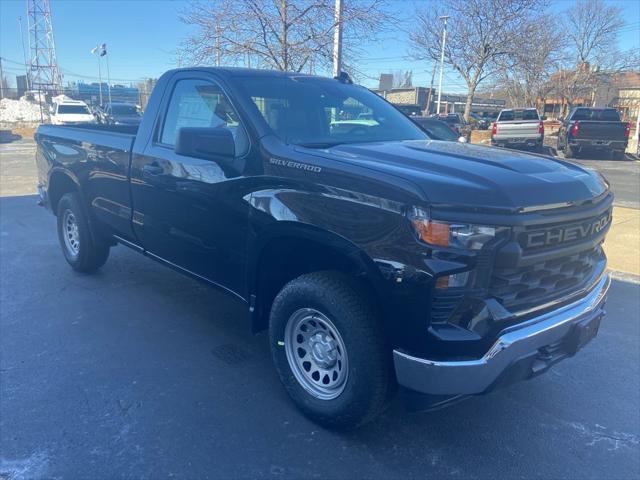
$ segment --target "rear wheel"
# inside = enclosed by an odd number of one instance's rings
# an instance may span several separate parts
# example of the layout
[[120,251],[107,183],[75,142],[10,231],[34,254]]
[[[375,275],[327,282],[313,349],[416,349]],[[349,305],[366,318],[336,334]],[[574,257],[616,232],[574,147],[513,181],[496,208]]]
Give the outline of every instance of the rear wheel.
[[613,160],[623,160],[625,157],[625,152],[622,150],[614,150],[611,152],[611,156]]
[[91,273],[105,264],[109,254],[109,246],[95,241],[91,233],[88,221],[82,207],[78,193],[73,192],[65,194],[60,200],[57,209],[57,223],[59,240],[66,260],[74,270],[84,273]]
[[564,152],[564,157],[567,158],[574,158],[575,156],[575,152],[569,144],[568,143],[565,145]]
[[277,296],[273,303],[270,320],[270,336],[272,355],[281,380],[290,396],[304,414],[325,427],[343,429],[356,427],[371,420],[384,410],[394,388],[391,353],[387,346],[378,315],[372,303],[350,278],[337,272],[315,272],[298,277],[286,285]]

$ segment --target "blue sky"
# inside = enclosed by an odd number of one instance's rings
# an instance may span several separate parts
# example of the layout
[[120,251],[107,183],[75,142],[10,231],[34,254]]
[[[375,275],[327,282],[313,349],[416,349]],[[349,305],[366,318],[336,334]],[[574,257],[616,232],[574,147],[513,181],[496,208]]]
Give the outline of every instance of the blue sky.
[[[145,77],[156,77],[166,70],[176,66],[173,53],[180,42],[189,32],[189,27],[178,20],[179,13],[187,4],[183,0],[142,0],[136,1],[114,0],[51,0],[51,5],[58,62],[63,72],[65,81],[97,81],[97,60],[89,51],[98,43],[106,42],[109,50],[111,77],[121,83],[129,83]],[[407,60],[406,32],[387,33],[382,42],[364,46],[365,54],[359,65],[371,79],[364,79],[364,85],[373,86],[380,73],[402,70],[412,70],[415,85],[429,85],[433,64]],[[20,64],[23,57],[19,34],[18,17],[22,17],[23,26],[26,35],[26,0],[0,0],[0,48],[5,74],[13,85],[15,75],[25,70]],[[608,3],[617,5],[624,9],[626,25],[620,33],[621,48],[640,47],[640,0],[608,0]],[[409,15],[415,3],[434,0],[396,0],[389,7],[399,16]],[[465,87],[459,77],[452,71],[445,71],[445,91],[452,92],[464,91]],[[551,6],[551,11],[559,13],[573,4],[573,0],[554,0]]]

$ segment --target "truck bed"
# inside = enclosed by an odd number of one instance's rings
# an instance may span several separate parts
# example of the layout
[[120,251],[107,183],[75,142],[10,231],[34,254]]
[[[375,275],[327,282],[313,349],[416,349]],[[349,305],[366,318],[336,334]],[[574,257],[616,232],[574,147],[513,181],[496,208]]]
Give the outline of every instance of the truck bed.
[[129,182],[131,154],[137,131],[137,126],[103,125],[86,124],[69,126],[40,125],[35,136],[37,144],[36,159],[38,170],[38,191],[44,204],[57,204],[57,195],[55,191],[49,188],[50,181],[61,169],[70,172],[83,192],[87,201],[87,209],[93,213],[98,220],[103,221],[125,237],[131,237],[132,233],[130,220],[132,209]]

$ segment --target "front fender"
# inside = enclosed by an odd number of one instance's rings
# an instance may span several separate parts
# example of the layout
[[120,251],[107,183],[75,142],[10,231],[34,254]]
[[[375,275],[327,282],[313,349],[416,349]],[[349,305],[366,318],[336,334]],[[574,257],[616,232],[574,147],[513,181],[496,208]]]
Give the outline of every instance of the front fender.
[[401,345],[408,349],[424,343],[428,324],[428,309],[431,275],[424,266],[425,249],[418,243],[405,218],[403,205],[371,196],[321,187],[316,191],[300,191],[285,189],[261,190],[250,195],[252,234],[249,247],[249,284],[254,286],[261,253],[265,245],[277,238],[294,237],[325,246],[348,257],[356,267],[356,274],[365,277],[374,290],[383,311],[386,326],[395,346]]

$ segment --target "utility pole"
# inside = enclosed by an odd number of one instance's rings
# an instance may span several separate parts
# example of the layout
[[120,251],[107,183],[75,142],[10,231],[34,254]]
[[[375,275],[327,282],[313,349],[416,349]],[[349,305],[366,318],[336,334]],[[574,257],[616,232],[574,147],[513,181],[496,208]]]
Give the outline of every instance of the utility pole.
[[18,18],[19,30],[22,48],[23,53],[23,57],[25,68],[26,79],[27,85],[27,90],[31,90],[31,84],[30,80],[29,69],[27,61],[27,57],[24,39],[22,24],[22,18],[20,15]]
[[342,70],[342,21],[343,5],[342,0],[335,0],[335,20],[334,37],[333,60],[333,76],[338,77]]
[[444,23],[442,42],[442,46],[440,62],[440,66],[439,85],[438,89],[437,110],[436,114],[440,113],[441,102],[442,86],[443,78],[444,60],[446,39],[447,29],[447,24],[448,16],[442,16],[438,18],[443,19]]
[[636,128],[635,132],[636,140],[636,155],[640,155],[640,107],[639,105],[638,112],[636,122]]
[[3,99],[4,97],[4,78],[2,66],[2,57],[0,57],[0,99]]
[[99,83],[99,104],[101,108],[103,104],[102,86],[101,67],[101,54],[100,56],[101,49],[100,45],[98,45],[92,49],[91,53],[97,56],[98,63]]
[[435,76],[437,67],[437,63],[434,62],[432,74],[430,87],[427,100],[426,109],[426,113],[429,114],[431,113],[431,104],[433,96],[433,92]]
[[104,54],[106,63],[107,71],[107,79],[108,97],[109,103],[111,106],[112,101],[111,96],[110,74],[109,61],[109,55],[106,48],[106,44],[102,44],[102,50]]

